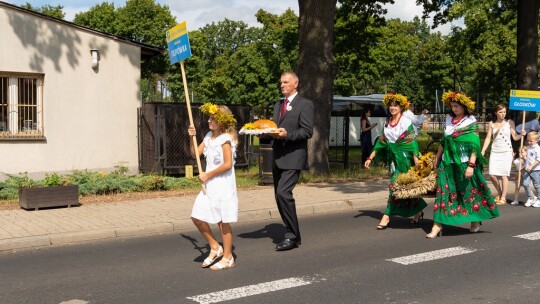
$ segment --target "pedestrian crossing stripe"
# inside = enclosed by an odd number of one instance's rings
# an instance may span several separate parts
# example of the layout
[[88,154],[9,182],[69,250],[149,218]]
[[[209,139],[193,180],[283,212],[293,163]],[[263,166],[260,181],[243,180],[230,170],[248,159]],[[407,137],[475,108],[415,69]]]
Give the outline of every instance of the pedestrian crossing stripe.
[[530,240],[536,240],[540,239],[540,232],[534,232],[532,233],[524,234],[515,236],[513,237],[520,238]]
[[217,303],[241,298],[285,289],[307,285],[318,282],[318,280],[308,278],[296,277],[279,280],[252,285],[220,291],[191,297],[187,297],[187,299],[197,302],[201,304]]
[[425,262],[456,256],[475,252],[477,249],[468,248],[464,247],[451,247],[445,249],[437,250],[423,253],[391,259],[386,259],[389,261],[405,265],[409,265],[418,263]]

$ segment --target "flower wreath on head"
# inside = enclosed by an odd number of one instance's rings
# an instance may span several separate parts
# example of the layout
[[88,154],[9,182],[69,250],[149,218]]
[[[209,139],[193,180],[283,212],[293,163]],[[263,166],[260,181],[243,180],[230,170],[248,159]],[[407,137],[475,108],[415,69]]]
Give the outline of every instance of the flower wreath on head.
[[395,102],[400,105],[401,108],[405,110],[409,109],[410,103],[407,99],[407,97],[401,94],[400,94],[389,93],[384,96],[383,101],[384,105],[388,108],[391,103]]
[[474,111],[475,107],[475,102],[473,101],[463,93],[449,91],[443,94],[442,99],[445,105],[449,106],[451,101],[452,102],[456,102],[462,105],[467,108],[471,111]]
[[220,110],[218,106],[212,103],[208,102],[206,103],[205,103],[199,108],[202,113],[208,116],[212,116],[220,126],[226,129],[226,128],[233,127],[235,126],[237,122],[232,113],[226,113]]

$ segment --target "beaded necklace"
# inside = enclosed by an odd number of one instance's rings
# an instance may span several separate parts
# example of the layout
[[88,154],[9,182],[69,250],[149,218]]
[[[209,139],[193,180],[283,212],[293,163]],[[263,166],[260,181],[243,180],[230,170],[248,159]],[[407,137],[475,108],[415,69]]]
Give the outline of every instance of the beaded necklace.
[[453,117],[451,120],[452,125],[455,125],[459,123],[465,116],[465,115],[463,116],[457,120],[454,119],[457,117]]
[[396,120],[394,124],[392,124],[392,119],[390,119],[389,124],[389,126],[393,128],[394,127],[398,124],[400,120],[402,115],[400,114],[398,117],[397,122]]

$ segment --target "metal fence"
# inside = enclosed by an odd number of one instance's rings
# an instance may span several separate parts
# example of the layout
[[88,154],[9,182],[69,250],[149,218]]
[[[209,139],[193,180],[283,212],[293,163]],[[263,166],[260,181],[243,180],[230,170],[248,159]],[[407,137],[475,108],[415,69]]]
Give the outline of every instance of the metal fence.
[[[352,149],[358,149],[356,142],[350,142],[350,134],[352,131],[359,132],[359,130],[351,130],[351,121],[360,121],[360,112],[346,110],[344,111],[332,111],[332,119],[336,122],[331,129],[331,139],[329,143],[330,150],[329,153],[329,161],[343,164],[345,169],[349,167]],[[422,132],[429,134],[434,141],[441,138],[444,131],[447,112],[443,113],[439,112],[429,114],[427,119],[422,126]],[[479,130],[483,135],[487,130],[489,121],[493,118],[493,107],[478,108],[475,116],[479,125]],[[516,122],[516,125],[520,123],[518,119],[518,112],[510,111],[508,117]]]
[[351,147],[349,135],[350,131],[350,120],[352,116],[352,113],[349,109],[344,111],[332,111],[332,118],[334,123],[330,130],[329,147],[329,153],[328,158],[330,162],[334,162],[343,163],[345,168],[349,167],[348,166],[349,160],[349,152]]
[[[176,175],[185,173],[185,166],[192,165],[196,173],[197,171],[196,161],[191,156],[190,151],[189,136],[187,132],[189,125],[189,118],[186,104],[174,103],[144,103],[142,107],[138,109],[139,158],[139,170],[143,173],[152,173]],[[194,123],[197,130],[197,143],[200,143],[209,130],[207,122],[208,118],[199,111],[198,104],[191,107]],[[235,166],[240,167],[248,166],[249,160],[249,138],[240,135],[236,153],[237,155]],[[237,120],[237,125],[241,126],[249,121],[250,115],[250,108],[245,106],[228,105]],[[203,168],[205,167],[204,158],[201,158]]]

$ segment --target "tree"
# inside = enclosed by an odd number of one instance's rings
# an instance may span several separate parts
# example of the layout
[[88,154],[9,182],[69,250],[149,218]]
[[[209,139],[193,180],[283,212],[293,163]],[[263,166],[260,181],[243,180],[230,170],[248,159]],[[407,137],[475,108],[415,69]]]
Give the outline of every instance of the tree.
[[[187,78],[195,101],[212,101],[220,103],[251,105],[258,116],[269,118],[270,110],[276,100],[281,97],[278,87],[279,77],[283,71],[295,69],[298,56],[298,17],[290,8],[280,15],[271,14],[263,10],[259,10],[256,15],[263,28],[249,27],[245,23],[226,19],[219,22],[210,24],[198,30],[189,33],[192,55],[186,62]],[[173,89],[173,85],[180,84],[175,73],[170,74],[169,83],[173,92],[178,92],[181,97],[180,90]]]
[[[124,7],[117,8],[117,21],[118,19],[117,35],[142,43],[167,49],[167,45],[165,36],[165,32],[177,24],[176,19],[171,13],[168,6],[159,4],[154,0],[127,0]],[[161,56],[156,56],[142,62],[143,77],[148,77],[152,74],[165,75],[169,64],[168,53]]]
[[[416,1],[424,6],[424,17],[432,12],[436,12],[434,19],[434,26],[460,17],[472,8],[487,15],[498,20],[500,16],[504,13],[511,16],[517,14],[517,25],[516,64],[516,74],[514,75],[518,89],[529,90],[536,90],[538,86],[538,75],[537,71],[538,61],[538,22],[540,5],[540,1],[534,0],[518,0],[516,5],[516,0],[492,0],[486,1],[464,0],[447,0],[443,1],[421,0]],[[486,48],[487,51],[496,49],[491,41],[485,40],[489,43]],[[509,38],[505,32],[499,32],[503,42]],[[528,112],[529,119],[533,119],[534,113]],[[471,19],[477,17],[476,13]],[[490,21],[490,18],[484,21]]]
[[517,78],[517,85],[519,89],[536,90],[538,86],[538,75],[537,71],[538,61],[538,20],[539,16],[540,2],[536,0],[518,0],[517,14],[518,18],[517,35],[517,69],[518,73]]
[[376,93],[375,83],[379,76],[377,64],[373,56],[372,47],[375,46],[380,38],[380,33],[379,28],[385,26],[384,19],[365,10],[358,11],[352,7],[349,2],[349,5],[343,4],[336,9],[335,28],[334,54],[337,70],[336,76],[333,83],[335,95],[341,95],[346,96]]
[[118,28],[117,12],[115,8],[114,3],[103,2],[103,3],[95,5],[85,12],[81,12],[76,14],[73,21],[74,23],[92,28],[101,31],[108,33],[114,34],[118,34],[117,26]]
[[380,62],[377,61],[377,48],[383,41],[381,29],[386,26],[386,21],[383,16],[386,11],[379,5],[390,1],[382,1],[379,4],[374,1],[341,0],[339,5],[335,13],[335,32],[334,53],[337,69],[337,73],[334,82],[334,90],[336,95],[345,95],[343,96],[375,93],[382,92],[381,77],[379,67]]
[[333,57],[334,25],[334,13],[337,0],[320,1],[316,0],[299,0],[299,46],[298,75],[300,79],[299,92],[306,97],[314,102],[315,109],[314,126],[312,139],[308,142],[308,165],[312,173],[329,173],[328,153],[329,149],[328,144],[333,92],[332,86],[335,73],[335,65]]
[[64,6],[60,5],[56,6],[48,5],[44,5],[40,7],[33,7],[30,3],[26,2],[26,4],[21,5],[21,9],[22,8],[34,11],[54,18],[60,19],[64,19],[65,15],[63,11]]
[[415,65],[418,72],[418,76],[421,80],[421,85],[423,89],[423,96],[417,96],[418,105],[417,108],[427,108],[433,111],[435,110],[434,99],[435,101],[435,93],[440,91],[443,88],[449,88],[452,84],[452,72],[453,62],[446,48],[447,38],[438,33],[434,33],[427,36],[420,44],[415,54]]
[[[226,19],[189,33],[192,56],[186,62],[186,66],[188,81],[198,100],[237,104],[247,100],[247,96],[253,89],[253,83],[246,83],[242,81],[244,72],[248,72],[250,66],[262,64],[251,61],[258,61],[262,57],[257,54],[256,43],[260,41],[263,35],[261,29],[249,27],[243,22]],[[175,86],[181,83],[174,79],[171,84]],[[250,100],[247,104],[252,105],[254,101]],[[251,78],[260,76],[251,74]],[[261,73],[261,79],[267,77]],[[240,52],[245,58],[239,57]],[[264,72],[263,68],[260,72]],[[176,77],[173,73],[172,77]]]

